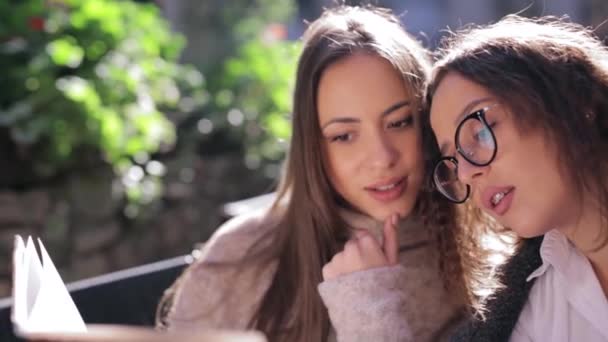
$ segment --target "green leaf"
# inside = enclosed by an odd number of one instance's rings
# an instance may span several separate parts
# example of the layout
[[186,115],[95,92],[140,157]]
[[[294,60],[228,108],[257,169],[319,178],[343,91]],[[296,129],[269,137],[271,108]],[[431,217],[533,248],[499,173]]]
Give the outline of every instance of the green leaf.
[[291,125],[289,121],[283,116],[277,113],[272,113],[267,116],[265,122],[267,127],[272,134],[274,136],[278,138],[284,139],[288,138],[291,134]]
[[84,55],[84,51],[76,42],[74,38],[70,37],[65,37],[63,38],[57,39],[47,44],[46,50],[54,63],[58,65],[76,68],[81,65]]

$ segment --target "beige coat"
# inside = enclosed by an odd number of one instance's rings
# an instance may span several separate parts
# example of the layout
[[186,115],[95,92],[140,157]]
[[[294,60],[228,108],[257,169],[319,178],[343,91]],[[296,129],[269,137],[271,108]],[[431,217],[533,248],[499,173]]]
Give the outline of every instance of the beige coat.
[[[463,310],[462,298],[454,298],[444,290],[438,268],[438,250],[431,241],[427,230],[419,224],[404,221],[399,223],[400,265],[360,271],[322,282],[318,287],[319,294],[328,310],[332,328],[329,341],[433,341],[443,339],[462,318]],[[174,301],[167,317],[168,330],[186,330],[206,328],[245,329],[261,298],[268,288],[276,267],[276,261],[263,269],[249,267],[239,270],[238,274],[225,267],[219,268],[208,265],[214,262],[231,262],[243,257],[253,242],[270,229],[272,218],[262,211],[235,218],[221,226],[204,247],[201,255],[195,262],[176,291]],[[362,215],[344,211],[342,215],[351,227],[369,229],[380,241],[382,238],[382,223]],[[227,288],[232,290],[226,295]]]

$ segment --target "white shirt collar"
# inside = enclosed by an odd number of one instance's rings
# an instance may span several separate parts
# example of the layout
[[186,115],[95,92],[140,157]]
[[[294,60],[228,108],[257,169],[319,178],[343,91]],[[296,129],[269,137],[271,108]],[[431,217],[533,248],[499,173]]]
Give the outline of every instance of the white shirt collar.
[[[528,298],[527,313],[523,312],[520,321],[529,323],[522,323],[546,338],[538,338],[532,340],[561,340],[567,336],[594,336],[590,338],[578,338],[569,340],[579,340],[608,341],[608,331],[606,323],[608,319],[608,301],[605,295],[588,259],[560,232],[556,230],[546,233],[540,248],[540,254],[543,264],[527,278],[528,282],[536,278],[537,286],[533,287]],[[530,318],[536,314],[535,320]]]
[[566,237],[566,236],[557,230],[554,229],[545,234],[543,241],[540,248],[540,256],[543,264],[528,276],[527,281],[529,281],[542,275],[551,267],[555,268],[559,273],[566,273],[566,270],[569,264],[570,259],[573,253],[577,253],[575,248]]

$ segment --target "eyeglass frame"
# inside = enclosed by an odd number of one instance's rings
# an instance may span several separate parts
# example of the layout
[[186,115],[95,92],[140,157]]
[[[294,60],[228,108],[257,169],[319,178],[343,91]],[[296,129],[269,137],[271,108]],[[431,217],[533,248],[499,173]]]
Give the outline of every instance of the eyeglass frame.
[[[462,119],[457,128],[454,137],[454,142],[456,147],[456,151],[469,163],[477,167],[483,167],[487,166],[493,162],[496,156],[498,148],[496,137],[491,126],[487,122],[485,115],[488,110],[498,105],[497,103],[492,105],[486,106],[469,114]],[[459,140],[460,132],[465,122],[473,119],[480,121],[489,131],[493,141],[494,147],[492,155],[487,162],[482,163],[478,163],[468,158],[464,150],[461,146],[458,140]],[[463,200],[457,201],[451,198],[442,191],[442,187],[437,185],[437,179],[436,175],[438,166],[446,160],[452,163],[456,166],[456,174],[458,178],[458,170],[459,164],[458,159],[454,156],[445,156],[438,159],[433,168],[433,183],[436,189],[446,198],[450,201],[457,204],[461,204],[467,201],[470,195],[471,189],[470,185],[466,183],[466,194]]]

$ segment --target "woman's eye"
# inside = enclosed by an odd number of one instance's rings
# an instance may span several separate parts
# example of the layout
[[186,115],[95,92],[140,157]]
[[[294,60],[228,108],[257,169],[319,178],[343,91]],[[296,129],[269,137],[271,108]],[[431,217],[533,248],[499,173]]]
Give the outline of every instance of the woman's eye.
[[475,140],[479,142],[484,142],[491,138],[491,134],[489,130],[488,129],[484,127],[484,128],[478,131],[475,135]]
[[[487,141],[492,139],[492,131],[496,125],[495,121],[494,123],[488,124],[488,126],[485,126],[476,133],[475,136],[476,141],[480,141],[482,142]],[[489,125],[489,130],[488,128]]]
[[352,139],[352,134],[348,133],[339,135],[331,136],[330,138],[330,142],[344,142],[348,141]]
[[389,124],[389,128],[403,128],[412,125],[413,121],[413,116],[411,115],[399,121],[392,122]]

